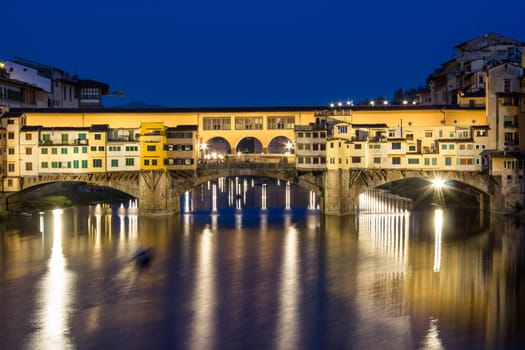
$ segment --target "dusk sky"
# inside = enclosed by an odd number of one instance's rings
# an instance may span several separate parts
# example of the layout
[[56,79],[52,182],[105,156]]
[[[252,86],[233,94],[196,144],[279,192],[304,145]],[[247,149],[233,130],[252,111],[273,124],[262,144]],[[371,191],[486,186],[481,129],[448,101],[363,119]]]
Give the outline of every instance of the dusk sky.
[[397,1],[267,0],[263,1],[235,0],[209,1],[113,0],[84,2],[52,1],[13,1],[3,8],[2,24],[4,32],[0,54],[0,61],[21,57],[59,68],[81,77],[109,83],[112,91],[123,90],[126,97],[108,97],[104,100],[106,107],[136,102],[173,107],[272,106],[323,105],[340,100],[352,99],[357,102],[366,98],[381,96],[391,98],[396,87],[406,89],[423,85],[428,74],[452,57],[456,45],[490,32],[525,41],[525,0],[498,2],[485,0]]

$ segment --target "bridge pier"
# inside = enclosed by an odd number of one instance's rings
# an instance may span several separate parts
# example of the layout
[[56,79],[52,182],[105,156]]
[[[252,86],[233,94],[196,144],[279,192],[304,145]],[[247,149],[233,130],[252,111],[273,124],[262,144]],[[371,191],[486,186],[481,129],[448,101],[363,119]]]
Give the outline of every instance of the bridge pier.
[[351,184],[351,175],[350,171],[341,169],[329,170],[324,173],[323,182],[323,190],[321,212],[326,215],[342,215],[355,214],[359,194],[361,193],[362,188],[359,188],[358,184]]
[[180,203],[179,195],[174,187],[173,189],[171,178],[167,171],[151,171],[149,172],[141,172],[139,180],[139,210],[141,215],[169,215],[180,212]]

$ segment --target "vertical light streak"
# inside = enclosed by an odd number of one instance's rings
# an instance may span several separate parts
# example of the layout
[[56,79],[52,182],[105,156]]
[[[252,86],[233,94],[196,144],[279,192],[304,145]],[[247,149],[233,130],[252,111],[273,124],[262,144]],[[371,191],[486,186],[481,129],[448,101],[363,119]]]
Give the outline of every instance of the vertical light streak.
[[262,185],[262,190],[261,199],[262,203],[261,204],[261,208],[262,210],[266,210],[267,208],[267,186],[264,182]]
[[196,277],[193,304],[193,308],[195,317],[191,324],[192,330],[190,349],[213,349],[215,334],[214,320],[216,303],[215,299],[214,268],[212,244],[213,234],[208,226],[204,229],[200,238],[199,247],[198,260],[195,273]]
[[285,219],[285,224],[288,229],[286,233],[286,239],[284,248],[279,296],[280,300],[278,314],[278,322],[277,349],[296,349],[300,322],[299,317],[299,277],[298,234],[296,228],[289,225],[290,218],[288,215]]
[[185,192],[184,193],[183,201],[184,203],[184,213],[189,213],[190,211],[190,193],[191,192],[187,191]]
[[436,209],[434,216],[435,238],[434,261],[434,272],[439,272],[441,265],[441,255],[442,235],[443,217],[443,213],[442,209]]
[[[36,330],[32,335],[27,348],[34,349],[74,349],[70,334],[69,318],[72,313],[72,296],[73,274],[67,270],[65,260],[62,249],[62,210],[53,210],[53,242],[51,250],[51,254],[47,266],[48,269],[41,281],[39,290],[37,294],[37,303],[38,307],[33,318]],[[48,235],[45,231],[44,237]]]
[[217,184],[214,183],[212,186],[212,212],[215,213],[217,212]]
[[286,210],[290,210],[290,183],[288,180],[286,184],[285,197],[285,208]]

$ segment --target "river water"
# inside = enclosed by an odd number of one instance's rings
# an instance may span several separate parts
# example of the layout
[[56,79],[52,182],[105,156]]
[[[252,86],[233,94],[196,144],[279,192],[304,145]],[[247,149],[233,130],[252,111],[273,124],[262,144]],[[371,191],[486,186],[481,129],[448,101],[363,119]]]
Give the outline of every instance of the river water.
[[[490,217],[474,210],[450,209],[334,217],[322,217],[317,210],[308,210],[308,193],[292,194],[290,210],[271,204],[287,196],[282,190],[269,188],[267,210],[261,210],[257,193],[250,208],[250,194],[241,208],[218,201],[220,207],[213,213],[208,195],[192,193],[192,213],[163,217],[138,217],[135,209],[78,207],[15,218],[3,225],[0,235],[0,349],[466,349],[525,348],[525,227],[515,220]],[[130,259],[138,247],[153,247],[153,259],[148,267],[137,267]]]

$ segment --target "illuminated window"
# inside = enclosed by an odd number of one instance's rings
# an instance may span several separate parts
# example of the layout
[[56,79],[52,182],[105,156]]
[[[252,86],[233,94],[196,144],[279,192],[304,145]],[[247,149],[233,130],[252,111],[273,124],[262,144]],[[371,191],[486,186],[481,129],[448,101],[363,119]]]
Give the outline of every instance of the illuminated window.
[[203,120],[203,129],[206,130],[230,130],[231,128],[231,118],[229,117],[204,117]]
[[275,117],[268,117],[267,120],[268,125],[268,129],[272,130],[275,129],[294,129],[295,125],[295,117],[293,116],[277,116]]
[[236,117],[235,120],[235,129],[238,130],[262,130],[263,122],[263,118],[261,117]]

